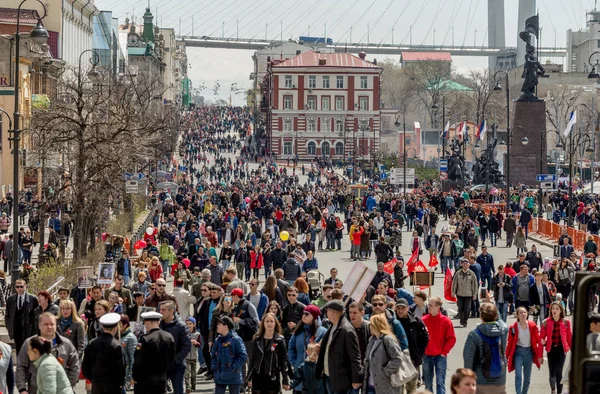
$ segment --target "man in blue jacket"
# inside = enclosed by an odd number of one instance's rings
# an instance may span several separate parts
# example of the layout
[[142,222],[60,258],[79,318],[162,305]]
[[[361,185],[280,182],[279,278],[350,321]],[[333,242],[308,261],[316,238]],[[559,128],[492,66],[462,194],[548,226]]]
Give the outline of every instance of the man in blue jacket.
[[373,296],[371,303],[373,308],[372,309],[372,315],[384,313],[392,330],[397,338],[402,350],[409,349],[408,339],[405,331],[400,321],[396,319],[393,312],[387,310],[385,296],[377,294]]
[[161,329],[169,333],[173,336],[175,343],[175,357],[173,363],[170,364],[167,370],[167,377],[171,380],[174,394],[184,394],[184,388],[183,381],[186,368],[186,358],[191,350],[191,342],[186,325],[175,317],[176,305],[174,301],[165,301],[160,304],[160,312],[162,315],[162,321],[160,325]]
[[494,260],[492,255],[488,254],[487,246],[483,245],[482,248],[482,253],[478,256],[476,261],[481,267],[481,282],[483,286],[486,286],[488,291],[491,290],[491,284],[493,276],[495,273]]

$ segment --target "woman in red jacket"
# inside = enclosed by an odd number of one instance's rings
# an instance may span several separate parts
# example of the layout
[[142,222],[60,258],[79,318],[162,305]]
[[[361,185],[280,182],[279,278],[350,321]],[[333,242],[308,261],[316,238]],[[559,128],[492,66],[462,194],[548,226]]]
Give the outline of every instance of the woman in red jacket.
[[561,302],[553,302],[550,307],[550,317],[544,320],[542,324],[540,338],[540,345],[545,347],[547,353],[549,370],[549,378],[552,394],[562,393],[562,383],[561,385],[563,367],[567,353],[570,349],[572,337],[572,332],[569,321],[565,319],[565,312]]
[[539,331],[536,324],[532,321],[528,320],[528,310],[522,306],[516,309],[517,317],[517,321],[510,326],[508,333],[508,338],[506,350],[507,364],[508,372],[515,371],[515,390],[517,394],[527,394],[529,388],[532,369],[534,363],[539,369],[543,361],[542,354],[542,348],[539,343]]
[[253,278],[258,278],[259,274],[259,270],[263,267],[264,263],[263,257],[261,251],[260,245],[256,245],[254,249],[250,252],[250,267],[252,270],[253,274]]

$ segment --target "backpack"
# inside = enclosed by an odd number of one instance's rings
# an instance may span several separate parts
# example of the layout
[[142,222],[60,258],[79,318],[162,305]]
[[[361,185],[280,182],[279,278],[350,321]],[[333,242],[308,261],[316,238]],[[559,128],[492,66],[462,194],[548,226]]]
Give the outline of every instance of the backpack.
[[476,331],[483,341],[483,357],[482,370],[483,376],[487,379],[496,379],[502,376],[505,370],[506,364],[505,358],[504,358],[500,348],[501,341],[501,337],[493,338],[494,337],[489,337],[484,334],[477,328]]

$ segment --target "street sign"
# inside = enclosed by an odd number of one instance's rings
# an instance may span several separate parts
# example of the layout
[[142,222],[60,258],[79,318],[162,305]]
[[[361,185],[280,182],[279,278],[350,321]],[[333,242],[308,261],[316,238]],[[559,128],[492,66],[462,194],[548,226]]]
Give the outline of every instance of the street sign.
[[137,194],[138,192],[138,181],[126,181],[125,184],[126,194]]
[[448,179],[448,173],[444,171],[441,171],[440,174],[440,180],[442,180],[443,181]]
[[540,182],[540,187],[542,190],[553,189],[554,189],[554,182]]
[[552,174],[538,174],[536,177],[537,182],[555,182],[556,180],[556,175]]
[[380,177],[383,181],[384,180],[387,178],[387,174],[384,172],[383,171],[380,175]]
[[[390,171],[389,182],[393,185],[404,185],[405,183],[408,185],[414,185],[415,181],[415,168],[391,168]],[[406,171],[406,181],[404,175],[404,171]]]
[[446,159],[441,159],[440,162],[440,172],[447,172],[448,170],[448,160]]

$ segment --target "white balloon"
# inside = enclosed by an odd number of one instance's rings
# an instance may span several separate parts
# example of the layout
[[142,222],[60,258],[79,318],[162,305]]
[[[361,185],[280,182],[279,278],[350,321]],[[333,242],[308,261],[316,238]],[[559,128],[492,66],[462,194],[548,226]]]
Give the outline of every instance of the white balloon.
[[146,232],[146,234],[151,235],[153,235],[154,231],[155,230],[151,227],[147,227]]

